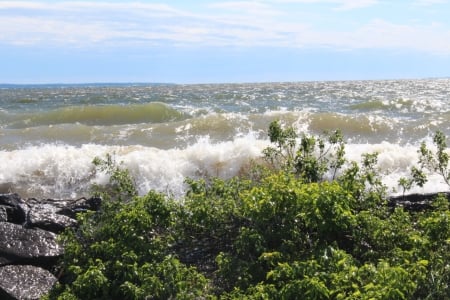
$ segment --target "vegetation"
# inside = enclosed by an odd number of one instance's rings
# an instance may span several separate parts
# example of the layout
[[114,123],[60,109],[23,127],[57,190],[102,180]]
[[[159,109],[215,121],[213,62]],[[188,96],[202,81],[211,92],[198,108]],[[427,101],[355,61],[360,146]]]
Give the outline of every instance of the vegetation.
[[434,152],[428,148],[425,142],[422,143],[418,151],[419,155],[419,167],[412,167],[411,172],[411,176],[408,178],[400,178],[399,184],[403,189],[403,194],[415,184],[421,187],[427,182],[426,172],[439,174],[445,183],[450,187],[450,182],[449,155],[446,151],[447,148],[446,137],[441,131],[437,131],[433,138],[435,152]]
[[[448,199],[441,195],[433,200],[433,209],[417,212],[387,206],[385,191],[376,169],[377,153],[365,154],[360,163],[344,161],[345,149],[341,133],[337,131],[322,137],[298,136],[292,128],[284,128],[278,121],[270,125],[269,136],[273,145],[263,152],[269,166],[258,166],[246,176],[225,180],[214,178],[195,180],[187,179],[188,191],[183,199],[176,201],[164,195],[151,191],[145,196],[137,197],[131,175],[110,157],[95,160],[98,169],[111,173],[110,186],[95,188],[106,200],[101,211],[79,214],[80,228],[67,231],[62,238],[66,248],[62,264],[66,272],[62,281],[46,298],[51,299],[450,299],[450,212]],[[437,141],[445,147],[435,153],[422,146],[420,168],[430,168],[442,174],[448,182],[447,157],[444,138]],[[414,175],[405,180],[404,190],[420,182]]]

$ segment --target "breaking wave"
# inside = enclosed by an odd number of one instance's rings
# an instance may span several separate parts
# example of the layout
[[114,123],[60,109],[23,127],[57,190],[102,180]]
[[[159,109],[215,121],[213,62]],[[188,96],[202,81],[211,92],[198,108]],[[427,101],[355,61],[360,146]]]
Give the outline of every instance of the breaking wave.
[[33,127],[49,125],[78,123],[88,125],[99,125],[103,126],[123,124],[156,123],[170,122],[185,119],[190,116],[173,108],[163,103],[157,102],[152,103],[124,105],[76,106],[60,108],[52,111],[36,112],[32,114],[17,115],[10,128],[18,128]]

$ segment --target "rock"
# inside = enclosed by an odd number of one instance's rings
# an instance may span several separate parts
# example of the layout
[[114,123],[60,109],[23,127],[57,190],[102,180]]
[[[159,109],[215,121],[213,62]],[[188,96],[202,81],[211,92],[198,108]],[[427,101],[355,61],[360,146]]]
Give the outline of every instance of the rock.
[[3,206],[0,206],[0,222],[7,222],[8,220],[8,215],[7,208]]
[[0,194],[0,299],[38,299],[49,292],[58,279],[51,272],[58,272],[57,260],[63,253],[63,247],[57,243],[57,234],[68,227],[77,226],[76,213],[90,210],[99,210],[101,203],[101,198],[84,198],[73,200],[54,200],[50,199],[38,200],[33,198],[24,200],[17,194]]
[[31,207],[28,213],[26,221],[26,227],[34,228],[35,227],[53,232],[58,233],[62,232],[65,228],[70,227],[76,226],[78,221],[65,215],[58,214],[59,209],[53,205],[47,204],[36,204]]
[[51,232],[39,229],[27,229],[19,225],[5,222],[0,222],[0,255],[2,263],[20,263],[25,264],[25,263],[50,267],[48,264],[63,254],[63,248],[56,241],[57,235]]
[[97,211],[101,208],[102,199],[98,197],[93,197],[86,199],[87,198],[82,198],[75,201],[70,204],[69,207],[74,213],[76,213],[89,210],[93,211]]
[[5,212],[6,214],[6,221],[17,224],[22,224],[25,222],[26,218],[27,209],[26,205],[19,195],[15,194],[0,194],[0,208],[3,212],[1,213],[3,218],[5,218]]
[[25,227],[31,228],[35,228],[35,227],[51,231],[58,234],[68,227],[72,227],[77,225],[76,218],[76,213],[89,210],[98,210],[101,204],[101,198],[82,198],[75,200],[55,200],[51,199],[39,200],[32,198],[26,200],[26,203],[29,208],[25,224]]
[[440,194],[444,195],[450,201],[450,193],[443,193],[421,194],[409,194],[402,196],[396,196],[389,199],[388,205],[393,208],[400,206],[404,208],[409,211],[413,211],[415,212],[427,210],[432,208],[432,203],[435,198]]
[[0,267],[0,299],[39,299],[50,291],[56,282],[58,280],[48,271],[38,267],[27,265],[10,265],[6,266]]
[[75,219],[77,213],[86,211],[90,210],[95,211],[99,210],[101,205],[101,198],[96,197],[92,197],[87,199],[86,198],[82,198],[74,200],[55,200],[51,199],[41,200],[40,203],[45,204],[49,204],[57,207],[57,213],[63,215],[70,217]]
[[9,264],[13,262],[12,260],[5,257],[0,256],[0,266],[3,266]]
[[95,197],[91,198],[81,198],[73,200],[62,200],[46,199],[40,200],[33,198],[27,199],[26,202],[29,206],[44,204],[50,205],[55,207],[58,214],[65,215],[75,219],[76,213],[85,211],[89,210],[96,211],[100,208],[101,204],[101,198]]

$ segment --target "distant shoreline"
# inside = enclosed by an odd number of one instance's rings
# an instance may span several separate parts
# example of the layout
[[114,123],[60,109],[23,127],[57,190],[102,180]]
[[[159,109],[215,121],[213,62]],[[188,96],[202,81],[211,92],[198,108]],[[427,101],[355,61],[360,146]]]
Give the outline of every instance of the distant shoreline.
[[271,81],[263,82],[265,81],[250,82],[206,82],[186,83],[180,82],[176,83],[172,82],[95,82],[73,83],[57,83],[59,82],[51,83],[0,83],[0,89],[5,88],[44,88],[67,87],[117,87],[124,86],[122,87],[139,86],[165,86],[188,85],[221,85],[244,84],[262,84],[285,83],[300,83],[323,82],[355,82],[378,81],[394,81],[425,80],[445,80],[450,79],[450,75],[449,77],[434,77],[412,78],[405,78],[363,79],[354,79],[332,80],[314,80],[284,81]]
[[132,82],[116,83],[110,82],[112,83],[48,83],[26,84],[18,84],[0,83],[0,88],[48,88],[83,87],[119,87],[124,86],[122,87],[143,86],[166,86],[164,85],[170,86],[177,85],[173,83],[150,83]]

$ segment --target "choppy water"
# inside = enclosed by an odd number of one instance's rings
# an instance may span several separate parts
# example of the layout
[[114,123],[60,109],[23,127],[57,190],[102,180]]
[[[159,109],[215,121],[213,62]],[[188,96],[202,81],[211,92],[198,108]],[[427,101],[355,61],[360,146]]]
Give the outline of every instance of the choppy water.
[[[346,137],[348,159],[359,161],[361,153],[379,151],[379,165],[390,188],[395,188],[397,181],[417,159],[417,150],[421,141],[430,141],[430,136],[438,129],[450,136],[450,79],[430,79],[423,80],[363,81],[204,85],[103,85],[0,86],[0,192],[14,191],[29,197],[46,197],[59,198],[83,196],[93,182],[106,182],[105,176],[93,173],[92,158],[112,152],[136,177],[140,192],[144,194],[152,188],[179,196],[183,194],[185,176],[194,177],[206,174],[228,177],[235,175],[251,159],[259,156],[262,149],[268,145],[266,130],[271,121],[277,119],[296,126],[300,132],[319,134],[323,131],[340,128]],[[414,191],[423,192],[449,189],[437,178],[432,177],[426,188]]]

